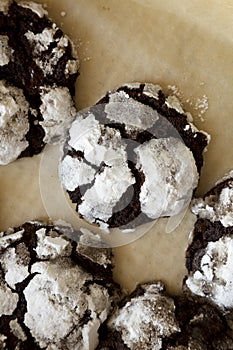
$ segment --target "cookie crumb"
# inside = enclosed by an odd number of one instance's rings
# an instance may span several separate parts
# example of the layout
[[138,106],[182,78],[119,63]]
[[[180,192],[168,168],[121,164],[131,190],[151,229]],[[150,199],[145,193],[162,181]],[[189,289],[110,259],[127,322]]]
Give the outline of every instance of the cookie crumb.
[[83,60],[85,62],[92,60],[91,59],[91,57],[84,57]]
[[195,105],[195,109],[200,112],[198,112],[198,116],[200,117],[201,121],[204,121],[203,115],[205,114],[209,107],[208,99],[206,95],[204,94],[201,98],[197,98]]
[[168,85],[168,88],[173,94],[174,95],[180,99],[182,100],[183,98],[183,96],[179,88],[175,85]]

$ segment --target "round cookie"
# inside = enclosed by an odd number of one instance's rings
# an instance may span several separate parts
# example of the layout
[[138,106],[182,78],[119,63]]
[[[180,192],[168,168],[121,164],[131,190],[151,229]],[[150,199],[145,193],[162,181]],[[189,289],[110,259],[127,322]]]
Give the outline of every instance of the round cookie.
[[123,86],[116,90],[110,92],[95,105],[89,109],[79,113],[76,120],[72,123],[60,167],[60,175],[63,186],[67,191],[72,202],[76,204],[76,210],[82,218],[103,228],[120,227],[131,228],[162,216],[171,216],[179,213],[187,206],[197,185],[200,171],[203,163],[202,154],[208,143],[210,137],[205,133],[196,129],[190,120],[190,115],[184,112],[178,100],[173,96],[165,96],[158,85],[133,83]]
[[192,211],[197,215],[197,220],[194,228],[192,241],[187,250],[186,255],[186,266],[188,270],[188,275],[185,281],[185,288],[187,288],[193,293],[197,295],[208,299],[219,307],[225,309],[232,309],[233,307],[233,210],[233,172],[231,171],[225,178],[221,180],[205,195],[203,199],[197,199],[193,201]]
[[63,223],[56,225],[46,225],[36,222],[28,222],[19,227],[0,233],[0,348],[6,350],[19,349],[49,349],[64,350],[80,348],[94,350],[98,343],[98,329],[101,323],[105,321],[114,304],[118,291],[117,287],[112,283],[112,257],[110,249],[92,249],[67,237],[75,236],[79,233],[74,231]]
[[[48,17],[47,11],[39,4],[28,1],[15,2],[5,1],[0,7],[0,129],[0,165],[6,165],[19,157],[30,156],[40,153],[46,143],[56,143],[65,137],[65,131],[75,117],[76,111],[72,97],[75,91],[75,82],[78,75],[78,67],[79,63],[70,40]],[[19,123],[19,130],[16,129],[16,123]]]

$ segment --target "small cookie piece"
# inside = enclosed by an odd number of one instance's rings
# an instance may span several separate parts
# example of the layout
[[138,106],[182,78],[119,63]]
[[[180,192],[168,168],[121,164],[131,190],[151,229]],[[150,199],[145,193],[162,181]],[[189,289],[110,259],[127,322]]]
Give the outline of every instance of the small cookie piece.
[[[40,153],[46,143],[56,144],[65,137],[65,131],[75,117],[76,111],[72,97],[75,91],[75,82],[78,75],[78,69],[79,63],[70,40],[48,17],[48,13],[40,4],[29,1],[5,1],[0,8],[0,114],[0,165],[6,165],[19,157],[30,156]],[[11,126],[16,123],[16,119],[19,124],[18,130]],[[9,98],[6,99],[5,90],[9,90]],[[24,129],[20,128],[23,122],[25,124]]]
[[97,348],[98,350],[102,349],[133,350],[139,349],[152,350],[157,350],[162,349],[163,338],[169,337],[179,331],[180,329],[175,317],[175,306],[172,299],[164,294],[164,286],[159,282],[140,285],[111,316],[104,327],[100,331],[100,344]]
[[201,297],[205,297],[221,308],[228,309],[233,308],[233,212],[233,171],[231,171],[228,176],[221,180],[205,195],[203,199],[198,199],[194,200],[192,208],[193,212],[197,215],[197,219],[193,234],[193,239],[187,250],[186,257],[186,266],[188,270],[188,275],[185,281],[185,286],[193,293]]
[[98,344],[98,328],[106,319],[108,314],[114,305],[115,299],[118,294],[118,288],[112,281],[112,261],[111,250],[88,248],[67,237],[68,230],[74,236],[81,232],[73,232],[69,226],[46,225],[36,222],[27,222],[22,226],[0,233],[0,339],[1,349],[7,350],[16,349],[75,349],[79,343],[79,349],[94,349]]
[[110,92],[96,104],[87,111],[80,112],[76,120],[72,123],[60,167],[60,175],[63,186],[69,194],[70,198],[76,205],[76,210],[82,218],[103,228],[120,227],[131,228],[162,216],[172,216],[178,214],[188,204],[197,185],[200,171],[203,161],[202,154],[208,143],[209,139],[207,134],[196,129],[190,121],[190,116],[184,112],[178,100],[173,96],[166,97],[159,86],[151,84],[142,84],[136,83],[122,86],[116,90]]

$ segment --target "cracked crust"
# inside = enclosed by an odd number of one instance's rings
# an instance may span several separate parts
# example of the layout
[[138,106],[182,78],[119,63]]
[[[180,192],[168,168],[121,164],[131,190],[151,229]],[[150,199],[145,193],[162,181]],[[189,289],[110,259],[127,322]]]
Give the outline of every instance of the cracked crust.
[[[75,143],[75,126],[69,130],[73,135],[69,137],[64,148],[64,158],[61,164],[62,182],[68,193],[71,200],[76,206],[76,210],[80,216],[90,222],[109,227],[115,227],[132,228],[152,220],[145,212],[148,209],[143,210],[140,202],[141,190],[145,182],[145,175],[143,169],[143,165],[139,166],[139,160],[140,155],[135,154],[136,145],[144,145],[152,148],[150,141],[161,139],[162,140],[178,139],[187,146],[194,158],[193,165],[200,173],[203,163],[203,152],[208,145],[209,139],[207,134],[196,129],[190,121],[190,116],[184,112],[178,100],[173,106],[167,96],[165,96],[160,87],[152,84],[136,84],[126,85],[108,93],[95,105],[90,108],[89,115],[85,112],[79,116],[87,120],[93,115],[102,132],[97,142],[98,146],[103,144],[106,147],[108,139],[112,140],[120,135],[121,143],[119,142],[118,149],[122,148],[126,144],[125,154],[122,153],[122,160],[127,155],[126,169],[121,172],[125,174],[128,170],[131,178],[124,181],[128,181],[128,186],[119,199],[112,209],[112,215],[107,214],[107,219],[103,218],[105,214],[96,215],[89,214],[92,210],[87,210],[84,203],[84,198],[88,192],[90,193],[95,185],[96,176],[105,171],[108,166],[104,161],[97,167],[87,159],[86,154],[88,149],[83,151]],[[89,169],[89,175],[92,180],[78,185],[70,178],[66,189],[66,166],[70,173],[72,167],[81,167],[78,163],[90,169],[92,166],[92,173]],[[86,204],[91,206],[89,196]],[[107,115],[110,110],[111,118]],[[117,106],[114,108],[115,98]],[[115,152],[116,145],[112,146]],[[123,103],[119,106],[121,99]],[[94,169],[96,172],[93,178]],[[93,212],[97,209],[94,207]]]
[[77,342],[89,348],[88,340],[94,330],[94,337],[98,340],[97,329],[106,318],[119,294],[119,287],[112,282],[112,257],[110,249],[94,249],[78,244],[67,237],[61,227],[34,222],[28,222],[21,226],[0,234],[0,333],[2,341],[2,349],[7,350],[16,349],[43,349],[50,346],[57,349],[73,349]]
[[[26,135],[26,139],[28,146],[17,156],[22,157],[32,156],[41,152],[47,141],[46,135],[47,131],[44,127],[46,123],[43,99],[44,90],[53,92],[54,96],[59,95],[57,89],[67,95],[67,98],[72,105],[67,107],[71,109],[71,114],[70,118],[74,118],[75,111],[71,97],[75,92],[75,82],[78,75],[78,61],[74,54],[70,40],[48,17],[46,12],[41,5],[36,4],[41,12],[41,16],[34,9],[34,3],[24,6],[9,0],[9,6],[6,13],[0,12],[0,34],[2,39],[7,38],[7,44],[11,50],[11,54],[9,58],[9,63],[5,60],[0,66],[0,80],[6,81],[10,85],[22,89],[24,95],[29,104],[28,120],[30,125],[29,130]],[[70,68],[72,65],[77,67],[73,70]],[[47,72],[48,65],[50,65],[50,70]],[[41,37],[44,33],[45,38]]]
[[[173,296],[172,299],[174,306],[174,317],[177,327],[172,334],[163,336],[159,344],[149,341],[153,335],[153,330],[148,331],[148,324],[145,324],[145,328],[148,332],[147,342],[140,344],[142,337],[140,336],[144,326],[142,321],[140,330],[136,328],[137,321],[135,321],[135,327],[133,328],[134,340],[138,334],[138,344],[134,347],[130,347],[124,340],[123,332],[125,332],[124,328],[117,327],[111,321],[112,317],[116,317],[116,313],[111,316],[100,328],[100,343],[96,350],[129,350],[142,348],[146,350],[150,349],[173,350],[231,350],[233,345],[232,324],[233,313],[223,314],[219,309],[202,299],[196,298],[191,298],[184,294],[180,296]],[[149,286],[150,283],[143,285],[139,285],[133,293],[118,304],[119,310],[124,310],[134,299],[140,301],[140,297],[144,296],[145,290],[145,286]],[[158,305],[164,314],[166,303],[162,303],[162,299],[157,299]],[[141,313],[136,315],[138,320],[142,320],[146,317],[141,309]],[[128,332],[130,332],[130,317],[124,321],[127,326]],[[159,291],[164,298],[172,298],[166,295],[165,291]],[[153,313],[157,309],[154,304]],[[152,305],[153,298],[149,298]],[[137,309],[137,302],[133,305]],[[146,315],[150,312],[147,310]]]
[[209,191],[201,198],[194,200],[192,210],[197,216],[197,218],[192,235],[192,240],[186,252],[186,266],[188,274],[184,281],[184,288],[187,293],[193,293],[206,298],[221,308],[233,309],[232,282],[231,276],[232,266],[232,259],[231,254],[233,226],[232,227],[233,217],[233,206],[232,197],[233,179],[231,175],[221,180]]

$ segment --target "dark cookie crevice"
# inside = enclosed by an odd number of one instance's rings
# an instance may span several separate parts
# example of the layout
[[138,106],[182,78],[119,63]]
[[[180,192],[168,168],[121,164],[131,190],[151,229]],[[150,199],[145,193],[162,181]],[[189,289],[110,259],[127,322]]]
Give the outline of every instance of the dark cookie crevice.
[[[82,202],[82,193],[79,187],[78,186],[75,190],[71,191],[67,190],[67,192],[72,202],[72,203],[76,204],[76,210],[77,210],[79,206]],[[80,217],[82,216],[79,213]]]
[[[106,265],[101,265],[92,260],[86,255],[84,255],[85,251],[86,249],[90,255],[92,250],[97,250],[94,248],[88,247],[83,246],[80,250],[78,247],[76,242],[72,242],[73,247],[72,251],[72,255],[71,255],[74,262],[86,270],[94,275],[98,279],[102,280],[106,282],[112,282],[113,278],[112,266],[109,262],[106,267]],[[103,248],[98,248],[99,253],[103,252],[104,254],[108,254],[107,250]],[[112,254],[110,254],[108,258],[112,258]],[[83,251],[84,253],[82,253],[82,249]]]
[[145,223],[151,221],[146,215],[142,213],[141,208],[140,200],[139,199],[141,186],[142,186],[145,180],[143,173],[137,169],[132,161],[128,161],[128,165],[135,179],[135,184],[131,185],[127,190],[122,196],[118,203],[113,209],[113,213],[111,217],[107,222],[109,225],[109,227],[119,227],[119,226],[123,229],[132,228]]
[[[128,160],[128,166],[135,178],[136,183],[128,188],[126,192],[122,196],[118,204],[114,207],[112,217],[107,222],[110,228],[122,226],[123,229],[128,228],[129,223],[131,228],[151,220],[141,212],[140,201],[139,202],[140,189],[144,181],[144,176],[136,167],[133,161],[134,160],[136,163],[135,155],[132,150],[136,147],[136,144],[132,142],[134,137],[130,138],[125,129],[125,125],[120,123],[111,123],[107,120],[105,111],[100,103],[97,110],[98,112],[96,116],[96,108],[94,111],[96,119],[105,126],[120,132],[121,136],[126,142],[128,158],[132,160]],[[84,152],[78,151],[69,146],[67,141],[64,147],[64,151],[63,160],[66,155],[83,160],[85,164],[90,165],[100,174],[103,169],[106,165],[103,161],[97,168],[95,165],[91,164],[85,159]],[[78,208],[82,201],[82,197],[89,188],[91,188],[96,179],[94,179],[91,183],[77,187],[74,191],[67,191],[72,202],[76,204],[76,210],[78,213]],[[140,133],[141,137],[140,143],[145,142],[145,135],[142,139],[142,133]],[[102,220],[96,218],[97,222]],[[150,135],[147,140],[152,138]],[[81,214],[78,215],[82,218]],[[134,222],[132,227],[132,221]]]
[[[216,242],[221,238],[226,236],[231,237],[233,233],[233,227],[229,226],[227,227],[223,226],[221,222],[217,220],[213,222],[206,218],[198,218],[194,226],[193,235],[193,239],[186,252],[186,267],[190,273],[191,272],[197,270],[200,268],[201,259],[205,253],[205,250],[209,242]],[[233,186],[233,178],[227,178],[216,185],[211,189],[204,195],[203,199],[207,201],[209,206],[213,205],[214,206],[216,202],[218,202],[220,194],[223,189],[228,187]]]
[[230,177],[226,179],[217,184],[204,195],[204,200],[207,199],[211,200],[210,199],[214,202],[219,199],[220,194],[223,189],[232,186],[233,188],[233,178],[231,177]]
[[212,222],[207,219],[198,219],[195,224],[193,234],[193,240],[189,246],[186,252],[186,267],[189,272],[199,269],[202,256],[205,254],[205,249],[209,242],[214,242],[218,241],[221,237],[225,236],[229,236],[233,234],[233,227],[225,227],[218,221]]
[[[195,343],[198,349],[202,347],[206,350],[217,350],[224,349],[214,346],[217,341],[221,342],[228,333],[229,329],[225,318],[217,308],[203,300],[197,299],[190,299],[183,295],[181,296],[173,297],[176,309],[175,310],[176,318],[179,324],[180,332],[175,333],[171,337],[163,339],[163,345],[162,349],[165,350],[170,346],[181,346],[188,347],[190,341],[195,347]],[[190,348],[194,350],[194,346]]]
[[[32,100],[34,95],[39,93],[40,86],[49,85],[51,86],[55,84],[68,87],[73,96],[74,90],[74,86],[78,73],[72,74],[68,77],[65,74],[65,66],[68,60],[76,60],[72,54],[72,48],[69,40],[65,51],[56,66],[53,66],[54,72],[53,76],[45,75],[39,66],[37,66],[33,59],[33,52],[34,46],[30,44],[25,35],[28,30],[36,34],[41,33],[45,28],[50,29],[53,27],[53,22],[46,16],[40,18],[39,16],[29,9],[18,5],[14,0],[9,8],[8,13],[5,19],[5,24],[1,30],[0,28],[0,34],[9,36],[9,44],[14,50],[13,56],[14,60],[9,62],[12,66],[8,68],[4,66],[0,67],[0,78],[8,80],[14,85],[24,90],[26,97],[31,96]],[[48,51],[43,53],[48,56],[48,55],[53,56],[52,50],[57,44],[54,42],[49,45]],[[57,28],[57,31],[54,36],[54,40],[64,35],[61,29]],[[4,74],[6,69],[8,74]],[[31,91],[32,86],[35,88]]]
[[108,329],[106,325],[102,326],[99,331],[99,336],[100,342],[96,349],[97,350],[129,350],[128,346],[126,345],[122,339],[122,337],[121,333],[115,330],[113,331]]
[[[232,193],[233,183],[232,174],[230,173],[222,179],[200,199],[196,198],[193,202],[193,211],[197,217],[192,234],[192,239],[186,251],[186,267],[188,271],[183,281],[183,291],[189,296],[194,296],[199,300],[207,300],[221,310],[225,312],[232,310],[231,254],[230,254],[233,236],[232,215]],[[225,189],[225,193],[221,192]]]

